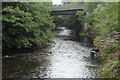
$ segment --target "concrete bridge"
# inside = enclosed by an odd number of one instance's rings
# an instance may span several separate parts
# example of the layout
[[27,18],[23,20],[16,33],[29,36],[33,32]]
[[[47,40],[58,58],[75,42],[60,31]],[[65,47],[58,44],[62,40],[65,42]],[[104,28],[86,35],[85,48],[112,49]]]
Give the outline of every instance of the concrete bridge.
[[77,11],[83,11],[83,9],[77,8],[72,8],[70,9],[55,9],[51,10],[51,15],[75,15]]

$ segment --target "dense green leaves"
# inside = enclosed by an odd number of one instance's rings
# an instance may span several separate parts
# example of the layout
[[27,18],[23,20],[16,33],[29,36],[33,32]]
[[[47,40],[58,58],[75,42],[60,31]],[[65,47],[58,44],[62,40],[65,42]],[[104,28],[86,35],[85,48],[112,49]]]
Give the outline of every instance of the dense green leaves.
[[51,39],[53,35],[53,32],[51,31],[54,27],[53,19],[50,15],[50,7],[47,7],[52,4],[50,3],[3,3],[3,49],[15,47],[20,48],[27,48],[33,45],[33,44],[41,46],[49,42],[51,42]]
[[83,22],[83,26],[85,22],[86,23],[87,23],[89,27],[87,28],[91,28],[94,33],[100,35],[98,34],[105,33],[109,33],[114,30],[117,30],[118,32],[118,3],[112,3],[108,2],[110,3],[86,3],[85,6],[85,11],[87,14],[87,15],[83,17],[81,14],[82,14],[82,12],[78,12],[77,15],[78,15],[78,19]]
[[85,2],[84,9],[84,10],[90,13],[95,9],[96,9],[97,5],[101,3],[99,2],[87,2],[86,4]]
[[[119,57],[118,53],[119,55],[120,51],[119,50],[120,46],[119,48],[120,40],[120,29],[118,23],[118,3],[116,2],[106,2],[104,3],[85,3],[85,11],[87,14],[88,15],[83,15],[83,17],[79,17],[83,14],[82,12],[78,12],[77,14],[78,16],[78,20],[83,22],[83,27],[86,22],[87,24],[87,28],[86,33],[90,32],[91,33],[95,34],[96,36],[96,38],[94,40],[94,44],[95,48],[100,49],[100,55],[104,58],[106,59],[104,60],[110,61],[106,63],[102,66],[101,67],[98,73],[99,73],[101,77],[110,78],[118,78],[118,67],[120,67],[118,56]],[[110,67],[113,66],[112,68]]]

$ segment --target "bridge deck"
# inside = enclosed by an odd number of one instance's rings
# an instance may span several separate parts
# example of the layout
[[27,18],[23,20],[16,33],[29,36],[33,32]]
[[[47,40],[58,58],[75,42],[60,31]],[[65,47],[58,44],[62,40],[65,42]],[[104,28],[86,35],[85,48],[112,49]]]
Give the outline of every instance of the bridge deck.
[[77,11],[83,11],[83,9],[75,8],[71,8],[73,9],[55,9],[51,10],[51,15],[75,15]]

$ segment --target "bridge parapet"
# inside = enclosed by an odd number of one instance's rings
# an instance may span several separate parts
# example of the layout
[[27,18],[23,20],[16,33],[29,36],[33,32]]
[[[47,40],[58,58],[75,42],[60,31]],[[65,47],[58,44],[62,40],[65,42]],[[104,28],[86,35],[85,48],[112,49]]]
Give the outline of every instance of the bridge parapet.
[[77,11],[83,11],[83,9],[77,8],[70,8],[68,9],[52,9],[51,11],[51,15],[75,15]]

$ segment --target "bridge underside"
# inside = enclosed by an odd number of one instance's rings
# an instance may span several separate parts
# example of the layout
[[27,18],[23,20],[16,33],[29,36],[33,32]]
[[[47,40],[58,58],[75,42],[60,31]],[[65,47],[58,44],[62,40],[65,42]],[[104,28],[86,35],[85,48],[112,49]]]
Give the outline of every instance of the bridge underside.
[[74,9],[70,10],[55,10],[51,11],[51,15],[75,15],[77,11],[83,11],[83,9]]

